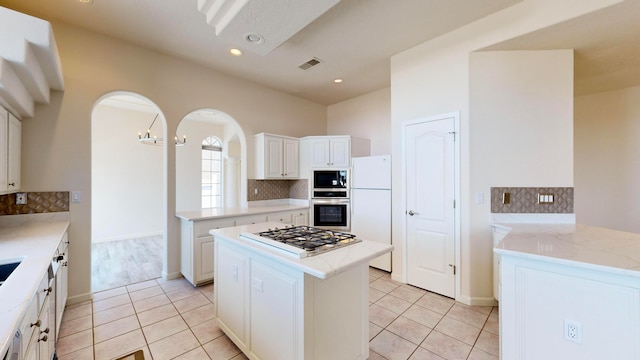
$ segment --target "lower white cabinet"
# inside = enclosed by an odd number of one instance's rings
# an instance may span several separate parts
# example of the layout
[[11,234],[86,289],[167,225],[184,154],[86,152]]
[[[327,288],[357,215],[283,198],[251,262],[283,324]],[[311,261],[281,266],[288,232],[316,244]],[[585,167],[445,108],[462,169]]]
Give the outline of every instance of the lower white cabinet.
[[213,281],[214,239],[208,232],[213,229],[235,226],[235,219],[226,218],[224,219],[195,221],[181,220],[181,273],[187,280],[195,286]]
[[240,216],[228,218],[201,220],[181,220],[181,273],[190,283],[196,286],[213,281],[214,277],[214,239],[209,232],[210,230],[243,225],[247,225],[266,222],[281,222],[286,224],[301,225],[308,225],[308,210],[303,210],[289,211]]

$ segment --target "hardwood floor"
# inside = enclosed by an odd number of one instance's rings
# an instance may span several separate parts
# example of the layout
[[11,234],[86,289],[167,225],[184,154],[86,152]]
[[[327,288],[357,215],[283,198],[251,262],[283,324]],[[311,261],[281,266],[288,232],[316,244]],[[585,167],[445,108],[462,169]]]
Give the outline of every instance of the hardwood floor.
[[162,265],[162,236],[153,236],[97,243],[92,244],[92,291],[95,292],[114,288],[161,277]]

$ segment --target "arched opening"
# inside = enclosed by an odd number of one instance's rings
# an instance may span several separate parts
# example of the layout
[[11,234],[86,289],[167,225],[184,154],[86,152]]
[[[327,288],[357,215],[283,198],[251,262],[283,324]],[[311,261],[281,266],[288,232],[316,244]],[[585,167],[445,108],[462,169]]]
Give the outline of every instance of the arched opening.
[[[199,109],[190,113],[183,118],[178,127],[178,133],[186,135],[187,139],[185,146],[178,148],[176,154],[176,212],[193,211],[211,207],[242,207],[247,205],[246,196],[246,170],[241,166],[246,156],[246,143],[244,133],[235,120],[225,113],[214,109]],[[217,138],[220,142],[220,178],[215,178],[214,174],[206,174],[212,164],[207,162],[215,159],[204,159],[208,138]],[[211,198],[219,195],[220,202],[206,201],[205,197]],[[213,186],[220,182],[220,192],[214,194]]]
[[[157,139],[166,138],[166,122],[163,114],[155,104],[143,96],[128,92],[115,92],[104,95],[96,102],[92,114],[91,146],[92,184],[91,196],[92,218],[92,292],[99,291],[161,277],[163,265],[163,252],[166,227],[164,215],[167,194],[164,168],[165,156],[163,146],[168,146]],[[157,140],[143,142],[138,138],[148,138]],[[169,144],[174,145],[172,136]]]

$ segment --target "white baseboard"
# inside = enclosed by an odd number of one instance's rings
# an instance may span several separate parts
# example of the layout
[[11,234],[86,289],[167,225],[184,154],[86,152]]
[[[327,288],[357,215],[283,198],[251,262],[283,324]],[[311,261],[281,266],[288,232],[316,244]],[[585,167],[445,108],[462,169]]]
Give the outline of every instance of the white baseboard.
[[457,301],[467,305],[474,306],[497,306],[498,302],[492,297],[475,297],[461,296],[455,299]]
[[90,291],[89,293],[85,293],[80,295],[72,296],[68,297],[66,302],[67,306],[68,306],[84,302],[93,299],[93,295]]
[[129,234],[114,237],[102,238],[94,238],[92,239],[92,243],[100,243],[104,242],[117,241],[130,239],[148,237],[157,236],[161,236],[164,234],[161,232],[153,232],[149,233]]
[[166,280],[172,280],[182,278],[183,276],[180,272],[176,272],[170,273],[168,274],[163,271],[162,274],[162,278]]

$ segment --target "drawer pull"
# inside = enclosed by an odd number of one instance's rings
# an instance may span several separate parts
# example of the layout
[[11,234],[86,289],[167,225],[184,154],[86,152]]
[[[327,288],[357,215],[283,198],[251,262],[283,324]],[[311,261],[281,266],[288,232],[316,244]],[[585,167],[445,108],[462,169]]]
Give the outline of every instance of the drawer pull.
[[41,321],[39,318],[35,323],[31,323],[30,326],[30,327],[34,327],[35,326],[40,327],[41,323]]
[[49,332],[49,327],[45,328],[47,329],[41,331],[41,334],[44,333],[48,334]]
[[46,342],[48,340],[48,336],[46,335],[43,336],[43,337],[38,340],[39,343],[41,341]]

